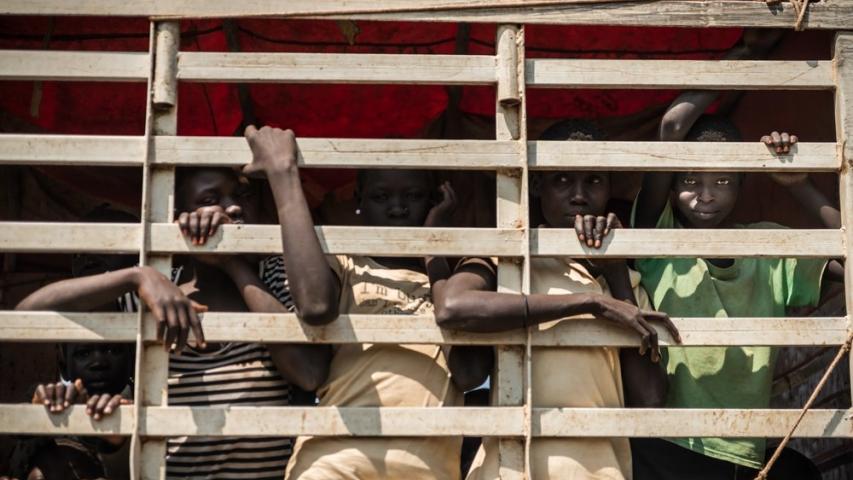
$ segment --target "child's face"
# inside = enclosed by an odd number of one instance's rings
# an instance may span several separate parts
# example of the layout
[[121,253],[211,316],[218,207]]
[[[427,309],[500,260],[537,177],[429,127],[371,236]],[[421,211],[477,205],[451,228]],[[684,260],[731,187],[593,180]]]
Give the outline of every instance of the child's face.
[[390,226],[409,227],[422,226],[432,206],[433,187],[430,176],[422,172],[406,170],[370,170],[365,176],[359,193],[361,214],[366,224],[373,226]]
[[735,173],[704,172],[700,173],[681,172],[675,175],[673,186],[674,202],[677,211],[690,227],[699,228],[714,228],[720,225],[728,216],[735,206],[739,193],[741,178]]
[[543,216],[550,227],[557,228],[573,228],[575,221],[576,215],[603,215],[606,211],[607,204],[610,198],[610,182],[609,174],[605,172],[549,172],[541,174],[536,189],[540,198]]
[[67,360],[69,364],[67,370],[69,376],[66,380],[74,382],[77,378],[83,379],[83,384],[90,393],[106,393],[116,394],[121,392],[127,384],[129,375],[130,349],[127,345],[119,344],[73,344],[67,346],[68,352]]
[[200,169],[186,176],[182,184],[178,189],[180,196],[178,200],[180,210],[190,212],[202,207],[219,205],[224,210],[236,205],[240,207],[242,213],[231,218],[236,223],[257,223],[259,218],[259,194],[246,177],[240,177],[222,169]]

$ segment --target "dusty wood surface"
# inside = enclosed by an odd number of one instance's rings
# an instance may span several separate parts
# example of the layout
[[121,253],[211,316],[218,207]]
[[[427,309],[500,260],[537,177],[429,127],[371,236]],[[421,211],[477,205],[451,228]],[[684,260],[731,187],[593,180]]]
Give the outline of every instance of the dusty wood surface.
[[51,51],[13,50],[0,50],[0,77],[4,80],[51,80],[74,81],[74,80],[119,82],[124,81],[134,81],[145,82],[148,76],[149,58],[148,53],[128,52]]
[[178,59],[178,79],[207,82],[276,82],[297,83],[396,84],[401,83],[453,85],[495,84],[495,57],[482,55],[420,55],[386,54],[323,54],[301,53],[238,53],[182,52]]
[[[315,435],[374,436],[441,436],[470,435],[518,437],[522,435],[524,410],[520,407],[449,407],[443,408],[363,407],[143,407],[141,414],[143,435],[158,437],[186,435],[226,436]],[[533,412],[534,437],[595,437],[718,436],[739,437],[760,436],[775,437],[783,435],[798,414],[798,410],[743,410],[643,409],[641,416],[635,409],[607,409],[603,408],[559,409],[535,408]],[[129,434],[132,429],[130,407],[123,407],[102,422],[93,422],[78,405],[59,415],[49,415],[41,405],[0,405],[0,422],[10,434],[40,433],[90,435],[97,434]],[[810,410],[797,433],[797,437],[853,438],[852,410]]]
[[[145,0],[129,3],[122,0],[6,0],[0,6],[0,14],[31,15],[86,15],[139,16],[195,18],[259,16],[353,19],[505,23],[547,23],[551,24],[681,26],[705,27],[744,26],[792,28],[796,20],[796,11],[790,3],[771,6],[762,1],[735,0],[719,1],[691,1],[679,0],[648,2],[622,1],[603,1],[599,2],[562,0],[482,0],[474,1],[452,0],[391,0],[379,4],[370,0],[332,0],[320,2],[307,0],[283,2],[275,0],[258,0],[249,4],[224,0],[209,0],[202,2],[191,0]],[[804,24],[805,28],[842,29],[853,25],[853,6],[849,0],[833,0],[810,5]]]
[[[315,327],[304,324],[291,314],[237,313],[209,312],[202,314],[206,339],[217,342],[228,341],[271,343],[366,343],[524,345],[527,337],[522,330],[488,334],[459,332],[440,329],[432,316],[390,315],[342,315],[327,326]],[[707,345],[724,346],[747,345],[840,345],[846,336],[847,322],[845,317],[779,317],[775,318],[672,318],[682,335],[683,345]],[[0,313],[0,341],[29,342],[58,341],[91,342],[130,342],[136,339],[136,315],[131,313],[28,312],[4,311]],[[637,335],[605,321],[581,315],[548,329],[534,328],[531,341],[534,346],[592,347],[597,346],[639,346]],[[156,319],[147,313],[142,334],[145,342],[154,342]],[[514,381],[503,395],[508,400],[521,398],[521,385]],[[657,324],[661,345],[674,345],[673,339]],[[521,367],[517,358],[503,365],[503,370],[520,372]]]
[[831,62],[825,61],[748,61],[648,60],[549,59],[526,60],[527,86],[537,87],[610,88],[633,89],[717,89],[740,90],[754,89],[769,90],[834,89]]

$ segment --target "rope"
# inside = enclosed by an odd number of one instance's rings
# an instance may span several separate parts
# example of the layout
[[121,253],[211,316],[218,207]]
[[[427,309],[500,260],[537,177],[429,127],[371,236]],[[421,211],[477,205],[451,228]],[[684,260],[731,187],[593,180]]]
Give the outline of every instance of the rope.
[[821,391],[834,369],[846,353],[851,350],[851,343],[853,343],[853,328],[849,334],[831,363],[803,407],[798,418],[788,433],[777,447],[772,456],[765,466],[756,476],[754,480],[766,480],[770,470],[781,454],[783,450],[789,442],[795,431]]
[[[803,25],[804,17],[810,3],[810,0],[790,0],[790,2],[793,6],[795,10],[797,16],[794,27],[794,31],[802,31],[806,28]],[[781,0],[765,0],[767,5],[779,5],[782,3]]]

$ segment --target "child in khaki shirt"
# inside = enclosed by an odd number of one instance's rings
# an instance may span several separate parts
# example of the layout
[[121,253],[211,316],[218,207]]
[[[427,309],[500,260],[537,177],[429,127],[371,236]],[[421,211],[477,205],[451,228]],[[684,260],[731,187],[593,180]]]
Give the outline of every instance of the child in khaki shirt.
[[[340,256],[327,261],[314,230],[314,225],[302,190],[296,163],[297,149],[293,132],[265,127],[259,131],[249,126],[246,135],[253,152],[253,163],[245,168],[248,173],[263,171],[270,182],[282,227],[284,266],[287,270],[291,293],[301,321],[318,326],[336,321],[339,313],[362,314],[428,314],[434,311],[430,295],[430,280],[420,258],[375,258]],[[462,406],[461,392],[482,383],[491,367],[491,349],[471,347],[446,349],[435,345],[392,345],[349,344],[334,346],[327,351],[327,361],[312,366],[324,371],[325,380],[317,390],[320,406],[363,407],[367,406],[420,407]],[[401,438],[343,438],[299,437],[285,478],[306,480],[350,479],[354,480],[385,479],[445,480],[459,478],[461,437]],[[434,179],[428,172],[396,170],[361,171],[358,178],[359,214],[367,226],[439,226],[446,211],[444,207],[433,207]]]
[[[559,329],[575,315],[589,314],[615,322],[638,333],[643,338],[639,355],[631,349],[539,347],[533,350],[532,400],[534,407],[594,407],[655,406],[665,397],[665,374],[658,364],[660,356],[656,331],[649,322],[661,320],[677,340],[678,334],[666,315],[649,311],[648,298],[639,286],[639,275],[629,270],[624,261],[579,262],[569,258],[538,258],[531,261],[531,295],[495,293],[495,271],[486,262],[476,259],[465,261],[449,279],[433,286],[437,322],[447,328],[477,332],[496,332],[537,325],[539,329]],[[615,215],[605,213],[610,194],[609,174],[599,172],[569,172],[555,171],[536,176],[533,191],[540,201],[546,228],[574,228],[579,239],[591,248],[599,248],[608,233],[621,225]],[[631,458],[628,440],[623,438],[581,439],[534,439],[531,448],[532,479],[631,479]],[[469,479],[498,479],[497,442],[487,438],[469,473]],[[597,133],[592,126],[574,121],[557,123],[542,135],[547,140],[587,140],[597,138]]]

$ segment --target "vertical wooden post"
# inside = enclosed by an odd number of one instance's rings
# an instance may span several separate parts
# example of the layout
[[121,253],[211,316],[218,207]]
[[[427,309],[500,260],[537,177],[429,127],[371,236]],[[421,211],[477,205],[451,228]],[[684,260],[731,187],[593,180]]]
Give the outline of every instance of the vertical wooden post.
[[[848,329],[853,329],[853,292],[849,289],[853,288],[853,232],[853,171],[853,139],[849,138],[853,133],[853,32],[840,32],[835,36],[834,51],[834,74],[836,85],[835,105],[836,133],[840,163],[839,185],[840,195],[840,203],[845,250],[845,276],[844,280]],[[850,388],[853,396],[853,353],[849,353],[850,369]]]
[[[148,255],[151,223],[173,222],[175,167],[153,166],[152,162],[155,151],[153,147],[154,135],[177,135],[177,55],[180,44],[180,22],[159,22],[154,24],[153,73],[148,102],[149,120],[146,133],[147,143],[143,183],[142,215],[144,231],[142,248],[140,254],[140,264],[152,266],[171,279],[171,255]],[[167,384],[169,357],[161,344],[144,345],[140,340],[137,344],[136,386],[135,398],[141,407],[166,406],[168,402]],[[139,470],[142,479],[165,479],[166,439],[143,439],[138,450],[134,449],[139,455],[133,466]],[[141,333],[144,319],[144,309],[140,307],[139,329]],[[144,422],[144,415],[139,415],[139,421]]]
[[[498,267],[498,290],[504,292],[525,293],[529,291],[529,273],[527,232],[528,216],[526,129],[524,118],[525,106],[523,92],[524,81],[523,62],[523,30],[514,25],[499,25],[497,31],[497,42],[496,46],[497,62],[496,140],[518,140],[519,170],[498,171],[496,176],[497,204],[497,227],[502,228],[517,228],[525,230],[524,255],[522,262],[512,259],[500,259]],[[525,404],[524,391],[524,350],[520,347],[501,346],[496,349],[496,367],[492,382],[493,392],[492,403],[498,406],[517,406]],[[529,478],[525,452],[525,444],[516,439],[499,439],[500,475],[502,479],[514,479]],[[529,427],[524,435],[529,436]]]

